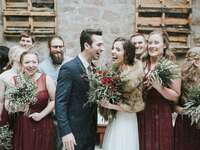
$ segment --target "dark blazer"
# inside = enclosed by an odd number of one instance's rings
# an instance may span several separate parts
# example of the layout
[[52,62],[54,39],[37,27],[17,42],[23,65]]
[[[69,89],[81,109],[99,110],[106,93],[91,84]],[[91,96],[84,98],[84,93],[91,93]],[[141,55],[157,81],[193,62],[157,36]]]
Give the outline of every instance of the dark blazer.
[[88,99],[89,82],[87,76],[85,69],[78,56],[76,58],[64,64],[61,68],[59,72],[57,83],[56,94],[56,105],[55,103],[56,116],[61,137],[72,132],[77,143],[76,150],[87,150],[92,149],[84,146],[94,147],[95,143],[96,132],[97,120],[97,112],[96,105],[85,105]]

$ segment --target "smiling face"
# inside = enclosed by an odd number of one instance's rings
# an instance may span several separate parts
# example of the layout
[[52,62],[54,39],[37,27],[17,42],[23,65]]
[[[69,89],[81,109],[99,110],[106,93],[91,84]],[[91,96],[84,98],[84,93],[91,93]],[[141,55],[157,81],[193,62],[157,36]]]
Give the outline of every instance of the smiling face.
[[124,54],[123,41],[117,41],[113,44],[112,53],[112,58],[113,64],[118,65],[119,66],[123,64],[124,58]]
[[151,57],[155,57],[162,56],[164,52],[165,45],[163,40],[163,36],[162,38],[161,34],[156,34],[156,33],[154,34],[150,34],[148,41],[148,53],[150,56]]
[[33,44],[32,38],[30,37],[21,37],[21,38],[20,42],[19,42],[21,46],[27,49],[31,48]]
[[38,62],[39,64],[38,60],[38,56],[36,54],[32,53],[28,53],[24,55],[23,54],[22,62],[21,60],[22,69],[25,74],[29,76],[32,76],[37,72],[38,68]]
[[132,37],[131,42],[135,47],[136,51],[137,56],[138,55],[142,55],[146,50],[147,44],[145,39],[142,35],[139,35]]
[[64,43],[61,39],[57,38],[55,38],[51,40],[49,49],[50,51],[50,56],[52,60],[53,64],[58,65],[62,64],[62,63],[64,59]]
[[196,48],[192,48],[194,49],[188,51],[186,55],[187,60],[188,62],[192,62],[193,65],[198,69],[200,69],[200,49],[195,47]]
[[90,45],[87,43],[85,43],[85,49],[89,57],[93,60],[98,60],[100,56],[100,55],[103,51],[104,49],[104,45],[103,41],[102,36],[98,35],[94,35],[96,34],[92,35],[91,40],[92,38],[92,44]]

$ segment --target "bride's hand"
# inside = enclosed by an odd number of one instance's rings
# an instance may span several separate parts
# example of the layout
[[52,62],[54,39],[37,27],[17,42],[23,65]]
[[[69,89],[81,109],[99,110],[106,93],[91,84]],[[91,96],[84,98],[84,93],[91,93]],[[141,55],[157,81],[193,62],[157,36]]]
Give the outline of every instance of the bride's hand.
[[108,100],[104,99],[105,100],[100,101],[100,105],[105,108],[109,109],[113,109],[112,105],[113,106],[113,104],[111,104]]

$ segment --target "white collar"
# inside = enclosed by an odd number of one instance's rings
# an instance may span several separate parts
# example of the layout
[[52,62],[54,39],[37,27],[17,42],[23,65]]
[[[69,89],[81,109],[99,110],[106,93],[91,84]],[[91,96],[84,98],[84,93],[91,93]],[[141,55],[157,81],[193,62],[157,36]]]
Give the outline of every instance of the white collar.
[[80,53],[78,56],[86,70],[87,70],[90,64],[88,62],[82,54]]

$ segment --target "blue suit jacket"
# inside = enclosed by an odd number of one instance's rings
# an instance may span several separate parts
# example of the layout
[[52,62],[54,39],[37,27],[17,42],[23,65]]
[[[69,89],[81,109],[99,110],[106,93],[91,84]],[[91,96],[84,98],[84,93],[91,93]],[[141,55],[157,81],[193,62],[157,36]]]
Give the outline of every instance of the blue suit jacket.
[[95,144],[96,129],[97,121],[97,112],[96,105],[84,105],[88,100],[88,98],[89,82],[83,65],[78,56],[76,58],[64,64],[61,68],[59,72],[57,83],[56,94],[56,103],[55,108],[56,112],[56,116],[61,137],[72,132],[74,134],[77,144],[81,145],[85,142],[93,144]]

